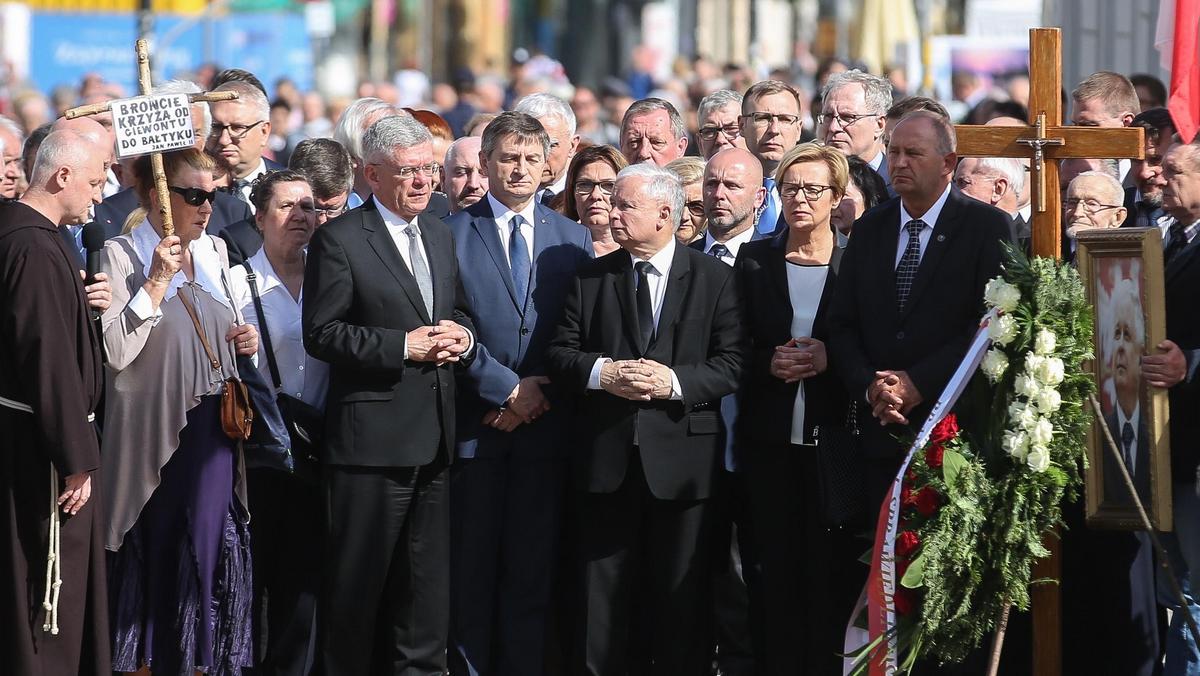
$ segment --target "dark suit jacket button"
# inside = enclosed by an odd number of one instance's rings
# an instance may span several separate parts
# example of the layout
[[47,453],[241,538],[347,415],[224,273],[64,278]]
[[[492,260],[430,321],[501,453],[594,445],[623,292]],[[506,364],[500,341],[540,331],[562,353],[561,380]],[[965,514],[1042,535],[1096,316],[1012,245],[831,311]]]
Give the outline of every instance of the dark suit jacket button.
[[898,340],[902,340],[905,338],[905,334],[902,330],[896,334],[896,339]]
[[530,333],[530,329],[528,327],[522,326],[520,330],[521,335],[527,335]]
[[438,384],[435,380],[435,382],[431,383],[430,388],[431,390],[435,390],[438,389]]

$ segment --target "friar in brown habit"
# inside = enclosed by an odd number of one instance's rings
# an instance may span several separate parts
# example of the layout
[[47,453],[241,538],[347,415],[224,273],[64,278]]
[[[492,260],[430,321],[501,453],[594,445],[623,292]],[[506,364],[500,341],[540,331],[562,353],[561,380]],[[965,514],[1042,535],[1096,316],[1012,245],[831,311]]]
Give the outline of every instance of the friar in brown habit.
[[17,201],[0,205],[0,620],[0,671],[21,676],[55,676],[77,674],[111,675],[105,576],[97,486],[100,457],[93,413],[103,388],[99,335],[89,315],[89,304],[102,308],[111,297],[107,284],[84,287],[75,255],[68,249],[58,228],[87,222],[89,206],[100,201],[107,159],[111,156],[111,137],[98,123],[82,120],[47,135],[37,155],[28,191]]

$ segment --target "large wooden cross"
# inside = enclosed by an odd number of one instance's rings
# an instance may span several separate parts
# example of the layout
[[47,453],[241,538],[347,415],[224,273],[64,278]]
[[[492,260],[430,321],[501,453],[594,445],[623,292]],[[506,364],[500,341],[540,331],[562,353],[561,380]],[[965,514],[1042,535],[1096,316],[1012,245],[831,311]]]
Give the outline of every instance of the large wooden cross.
[[1032,28],[1030,32],[1030,69],[1029,126],[994,126],[956,125],[958,140],[957,152],[960,157],[1010,157],[1030,160],[1033,211],[1032,242],[1034,255],[1060,257],[1061,217],[1058,161],[1069,159],[1109,158],[1144,158],[1144,131],[1140,128],[1112,128],[1063,126],[1062,74],[1061,69],[1061,30],[1056,28]]
[[[1061,31],[1056,28],[1032,28],[1030,32],[1030,89],[1028,126],[1011,127],[964,125],[956,126],[958,141],[957,150],[959,157],[1010,157],[1030,160],[1033,211],[1032,228],[1032,247],[1034,255],[1060,258],[1061,218],[1058,162],[1068,159],[1111,158],[1144,158],[1144,131],[1140,128],[1111,128],[1063,126],[1061,55]],[[1033,676],[1057,676],[1062,673],[1061,632],[1061,595],[1059,583],[1035,585],[1032,589],[1034,637]],[[1061,580],[1060,544],[1058,536],[1050,536],[1044,541],[1051,555],[1035,564],[1034,579]]]
[[[158,197],[164,237],[174,235],[174,230],[172,216],[170,210],[170,198],[161,153],[156,152],[151,154],[151,165],[156,193]],[[135,44],[135,52],[137,57],[139,90],[142,95],[152,95],[152,85],[148,43],[145,39],[138,39]],[[71,108],[64,113],[65,119],[74,119],[79,117],[103,114],[111,110],[111,101]],[[189,103],[223,101],[237,99],[238,95],[235,91],[189,94]]]

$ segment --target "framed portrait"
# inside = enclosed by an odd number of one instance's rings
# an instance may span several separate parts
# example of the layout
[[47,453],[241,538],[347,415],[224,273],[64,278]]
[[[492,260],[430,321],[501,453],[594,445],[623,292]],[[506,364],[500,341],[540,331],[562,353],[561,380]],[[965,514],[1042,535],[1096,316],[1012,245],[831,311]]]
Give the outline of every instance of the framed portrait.
[[1088,440],[1089,465],[1085,479],[1087,524],[1095,528],[1140,530],[1142,526],[1128,486],[1102,432],[1107,428],[1118,448],[1142,504],[1156,530],[1172,530],[1168,391],[1150,386],[1141,375],[1141,357],[1156,352],[1155,346],[1166,338],[1161,232],[1156,227],[1083,230],[1077,238],[1077,265],[1094,310],[1094,355],[1092,366],[1103,416],[1094,421]]

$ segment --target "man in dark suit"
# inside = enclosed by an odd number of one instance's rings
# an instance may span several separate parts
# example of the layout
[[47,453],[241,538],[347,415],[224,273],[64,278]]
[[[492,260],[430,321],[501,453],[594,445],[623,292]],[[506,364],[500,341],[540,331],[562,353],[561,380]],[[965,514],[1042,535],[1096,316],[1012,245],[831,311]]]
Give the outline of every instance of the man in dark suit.
[[[725,430],[725,450],[724,471],[720,473],[721,489],[714,514],[715,575],[714,582],[714,618],[717,646],[717,661],[720,669],[731,676],[749,672],[754,662],[746,616],[748,600],[747,577],[752,577],[751,543],[747,510],[748,500],[742,483],[737,480],[738,460],[734,454],[734,430],[738,407],[736,395],[732,394],[722,398],[720,408]],[[767,196],[760,162],[748,151],[739,147],[730,147],[714,154],[705,166],[702,187],[707,226],[705,237],[688,245],[732,267],[743,244],[768,237],[755,228],[757,216]]]
[[546,355],[554,384],[581,394],[577,427],[580,436],[572,472],[579,499],[574,530],[580,549],[584,595],[582,640],[573,658],[574,670],[591,674],[700,674],[709,668],[708,611],[710,509],[723,449],[718,400],[736,390],[746,358],[746,341],[735,280],[729,267],[697,251],[675,244],[674,235],[683,214],[684,192],[676,174],[645,163],[625,168],[618,176],[612,199],[612,232],[622,249],[583,266],[572,286],[562,321]]
[[[1125,464],[1144,505],[1150,502],[1149,441],[1145,422],[1148,412],[1141,408],[1142,379],[1141,374],[1141,362],[1146,334],[1139,288],[1133,279],[1124,278],[1116,280],[1107,303],[1102,303],[1098,308],[1099,335],[1105,359],[1115,392],[1113,411],[1105,416],[1105,422],[1122,452]],[[1132,501],[1117,468],[1113,465],[1109,454],[1104,455],[1104,499],[1122,505],[1132,505]]]
[[535,196],[550,147],[549,137],[536,117],[508,111],[489,123],[481,141],[481,165],[491,188],[482,200],[449,218],[464,286],[472,307],[479,353],[458,380],[457,459],[452,474],[452,631],[451,670],[456,673],[537,676],[543,672],[546,622],[554,579],[565,492],[566,435],[570,421],[568,403],[547,388],[545,350],[562,315],[567,290],[580,264],[592,256],[589,230],[538,203]]
[[935,113],[919,111],[911,113],[895,127],[888,152],[893,184],[899,195],[863,215],[856,223],[838,275],[837,300],[831,318],[831,361],[852,397],[859,399],[862,442],[869,461],[865,481],[870,502],[877,505],[897,471],[903,449],[896,439],[916,432],[961,360],[983,314],[983,291],[987,281],[999,273],[1002,254],[1001,242],[1009,239],[1010,218],[1004,212],[965,196],[950,184],[956,161],[954,127]]
[[326,443],[322,481],[328,511],[321,658],[324,673],[330,676],[384,673],[441,674],[445,671],[449,599],[449,522],[448,469],[453,453],[455,419],[453,361],[468,361],[473,351],[469,319],[449,229],[440,220],[424,215],[435,169],[430,132],[412,118],[390,117],[373,124],[364,138],[366,170],[375,198],[316,230],[306,267],[303,325],[305,347],[312,356],[330,363],[330,383],[326,413]]
[[883,179],[890,195],[895,195],[891,180],[884,136],[888,112],[892,104],[892,85],[887,79],[855,69],[830,76],[822,93],[821,111],[818,117],[818,135],[824,142],[848,155],[855,155],[870,165]]
[[783,155],[798,143],[803,130],[802,106],[799,92],[789,84],[776,80],[765,80],[754,84],[747,91],[742,99],[741,132],[745,140],[747,149],[759,160],[766,194],[755,226],[760,233],[767,235],[774,233],[783,223],[781,216],[782,205],[774,179],[774,172]]
[[1144,159],[1132,160],[1129,176],[1134,185],[1125,189],[1124,205],[1127,211],[1127,217],[1121,227],[1159,227],[1169,218],[1163,207],[1163,187],[1165,183],[1162,167],[1163,158],[1175,130],[1168,110],[1164,108],[1153,108],[1145,111],[1134,117],[1131,127],[1141,127],[1145,130],[1144,143]]
[[[1169,388],[1170,411],[1182,413],[1170,417],[1173,532],[1160,534],[1174,570],[1189,597],[1189,611],[1200,622],[1200,607],[1194,599],[1200,587],[1200,498],[1196,495],[1200,467],[1200,417],[1194,414],[1200,407],[1200,391],[1197,370],[1200,365],[1200,317],[1195,310],[1195,290],[1200,287],[1200,238],[1196,237],[1200,214],[1200,147],[1193,143],[1173,145],[1163,158],[1164,206],[1173,219],[1164,252],[1164,275],[1167,340],[1156,346],[1156,353],[1142,358],[1142,376],[1152,387]],[[1178,607],[1165,578],[1160,574],[1158,588],[1159,604],[1175,608],[1167,635],[1165,674],[1185,673],[1200,660],[1196,645],[1190,640],[1182,610]]]
[[271,130],[269,101],[259,88],[248,82],[233,80],[220,85],[214,91],[232,91],[238,94],[238,99],[210,103],[212,123],[205,149],[228,171],[228,189],[232,195],[243,202],[253,211],[250,201],[250,190],[254,180],[268,171],[281,169],[285,167],[264,156]]

